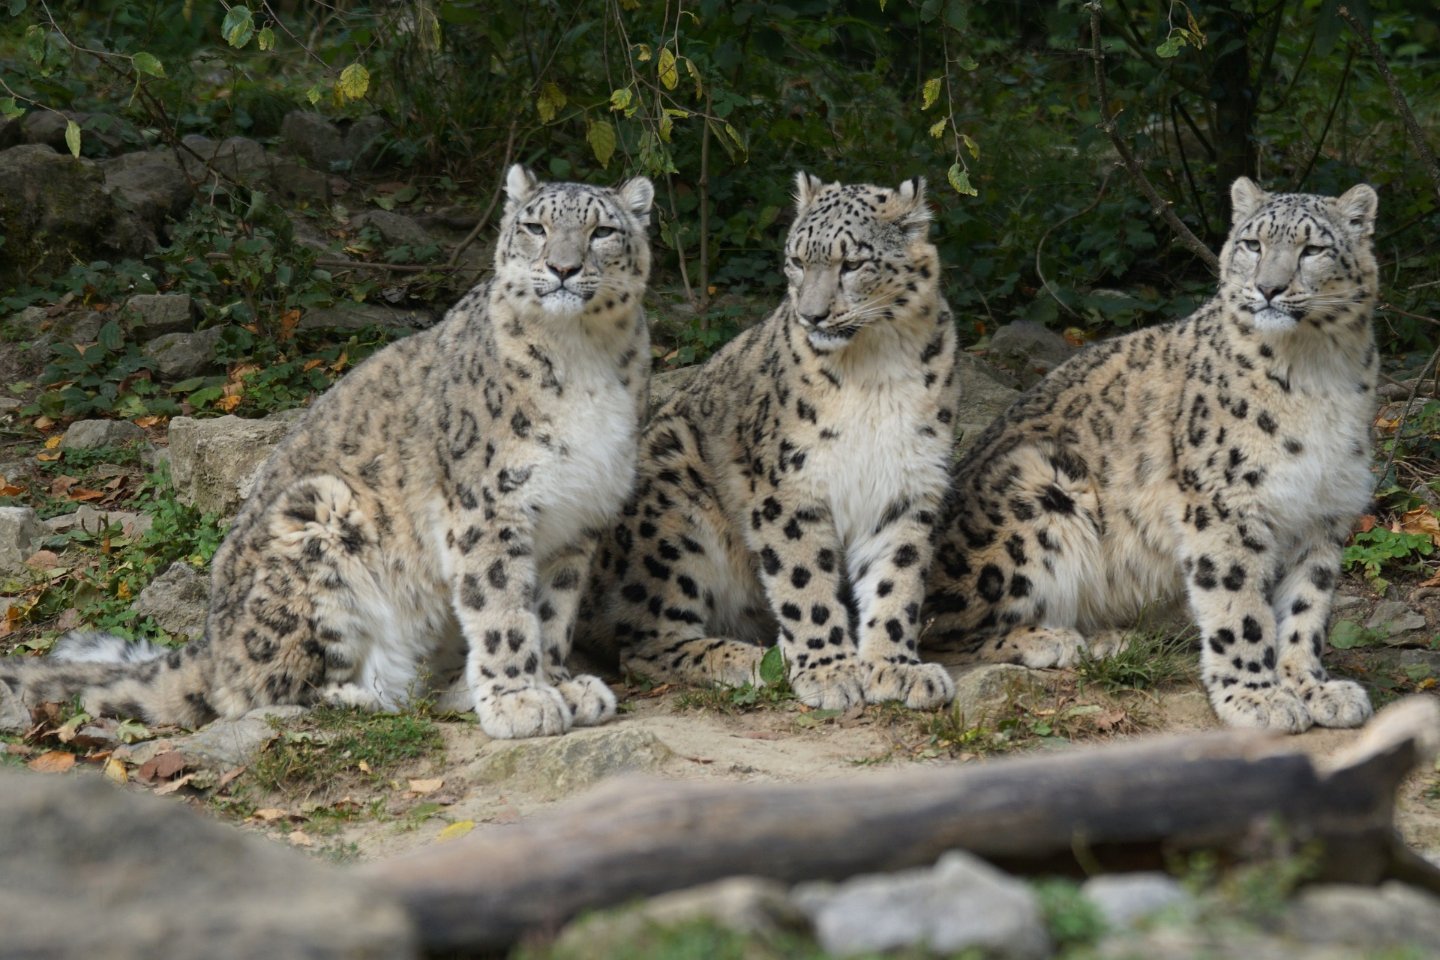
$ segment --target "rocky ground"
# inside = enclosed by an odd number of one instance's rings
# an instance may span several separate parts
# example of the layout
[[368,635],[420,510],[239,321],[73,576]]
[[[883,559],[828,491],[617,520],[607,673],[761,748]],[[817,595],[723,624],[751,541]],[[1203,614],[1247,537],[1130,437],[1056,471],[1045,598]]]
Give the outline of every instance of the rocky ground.
[[[78,716],[62,705],[34,716],[0,699],[1,762],[57,779],[108,777],[121,791],[157,794],[321,859],[372,862],[530,817],[619,773],[642,772],[677,780],[799,782],[874,775],[918,765],[976,764],[1023,751],[1070,750],[1117,739],[1215,727],[1181,629],[1163,624],[1141,635],[1130,658],[1065,672],[951,664],[960,689],[954,708],[929,713],[879,707],[852,716],[807,709],[777,690],[702,691],[650,686],[614,676],[623,712],[611,725],[535,741],[493,742],[462,716],[362,717],[341,712],[281,710],[188,733]],[[139,293],[79,286],[0,318],[0,654],[41,653],[61,630],[94,623],[177,642],[199,635],[207,593],[204,565],[267,453],[293,422],[315,375],[340,376],[376,329],[372,346],[432,322],[445,304],[393,295],[299,307],[281,332],[296,339],[266,369],[294,368],[282,381],[235,354],[238,319],[173,284]],[[1025,883],[959,854],[924,872],[785,890],[750,880],[649,903],[636,913],[583,920],[531,953],[582,956],[671,955],[800,956],[925,944],[947,953],[975,946],[995,956],[1419,957],[1440,954],[1440,901],[1411,887],[1310,886],[1292,897],[1305,857],[1294,851],[1218,879],[1197,866],[1177,865],[1174,876],[1095,877],[1082,887]],[[0,178],[27,186],[31,207],[10,213],[7,252],[33,248],[38,265],[150,251],[189,203],[194,179],[206,170],[261,180],[292,204],[330,205],[330,221],[294,214],[294,232],[328,257],[354,256],[368,243],[453,249],[478,219],[475,209],[395,212],[397,191],[327,173],[364,155],[366,133],[297,114],[276,151],[250,141],[191,141],[188,155],[156,150],[75,162],[56,153],[44,127],[0,130]],[[1359,562],[1340,585],[1329,659],[1337,672],[1366,684],[1377,704],[1434,688],[1440,675],[1440,593],[1421,551],[1392,557],[1377,548],[1372,571]],[[972,437],[1026,385],[1075,350],[1059,335],[1019,322],[994,332],[983,355],[965,355],[961,440]],[[1406,782],[1398,799],[1397,827],[1414,849],[1440,862],[1440,774],[1424,768]],[[668,369],[692,329],[683,309],[657,308],[657,403],[692,369]],[[1330,757],[1355,734],[1317,729],[1294,739],[1307,752]],[[1407,417],[1401,383],[1380,420],[1389,437]],[[1424,512],[1369,520],[1409,532],[1426,530]],[[460,258],[476,274],[484,260],[471,249]],[[33,801],[46,809],[64,802],[51,792]],[[13,906],[0,889],[0,918]],[[352,207],[333,219],[337,199]]]

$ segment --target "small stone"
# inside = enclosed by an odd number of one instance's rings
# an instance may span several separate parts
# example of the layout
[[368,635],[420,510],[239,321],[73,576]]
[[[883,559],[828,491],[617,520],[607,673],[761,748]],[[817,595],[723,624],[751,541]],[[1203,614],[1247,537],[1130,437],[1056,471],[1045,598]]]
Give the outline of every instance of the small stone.
[[188,174],[195,179],[209,179],[214,177],[212,170],[225,177],[249,184],[263,184],[270,178],[271,160],[260,143],[245,137],[231,137],[219,142],[197,134],[190,134],[181,139],[187,149],[180,153]]
[[148,294],[132,296],[126,303],[124,310],[138,337],[153,338],[163,334],[184,333],[194,329],[194,306],[189,294]]
[[183,561],[177,561],[139,593],[132,607],[136,614],[153,618],[158,625],[170,634],[194,640],[203,635],[209,600],[209,585],[205,576]]
[[222,327],[214,327],[192,333],[167,333],[150,340],[144,346],[144,353],[156,362],[155,372],[165,381],[179,381],[202,374],[216,364],[216,354],[222,335]]
[[247,765],[278,735],[273,720],[289,720],[307,713],[306,708],[292,705],[257,708],[234,720],[215,720],[191,735],[141,743],[132,749],[128,759],[135,764],[142,764],[160,753],[172,750],[178,751],[192,768],[223,772]]
[[171,473],[178,499],[205,512],[231,517],[248,494],[256,477],[273,450],[304,414],[304,410],[291,410],[258,420],[244,419],[230,415],[212,419],[198,420],[186,417],[174,417],[168,427]]
[[1162,910],[1191,901],[1191,897],[1181,884],[1168,875],[1157,872],[1139,872],[1124,874],[1111,874],[1092,877],[1083,884],[1081,891],[1098,909],[1108,925],[1115,928],[1127,927]]
[[1075,353],[1076,349],[1060,335],[1033,321],[1016,321],[999,327],[991,337],[988,348],[989,356],[1002,363],[1014,367],[1023,385],[1028,386],[1059,365]]
[[957,454],[967,448],[997,416],[1003,413],[1020,394],[1013,377],[969,353],[962,352],[957,355],[956,374],[959,384],[960,399],[956,416]]
[[319,113],[308,111],[292,111],[283,119],[280,133],[282,145],[288,150],[310,162],[323,171],[328,171],[348,158],[345,150],[344,137],[334,123]]
[[1424,629],[1428,626],[1424,616],[1400,601],[1390,600],[1379,603],[1366,624],[1367,629],[1382,631],[1388,643],[1404,634]]
[[840,884],[804,884],[794,889],[794,901],[810,916],[822,948],[841,956],[917,947],[944,954],[978,948],[985,956],[1013,960],[1042,960],[1050,955],[1051,945],[1037,897],[1028,886],[964,851],[953,851],[941,858],[933,868],[859,877]]
[[308,309],[297,326],[301,330],[330,330],[353,331],[371,327],[394,331],[398,330],[407,332],[428,327],[436,321],[435,315],[425,308],[399,309],[376,304],[362,303],[346,300],[327,307]]
[[385,242],[394,245],[407,245],[413,248],[426,246],[435,242],[428,232],[413,219],[405,215],[383,210],[370,210],[357,215],[351,219],[351,226],[358,231],[367,227],[375,230]]
[[522,790],[544,799],[557,799],[588,788],[609,777],[623,773],[659,771],[675,754],[653,732],[632,727],[619,726],[611,728],[576,729],[562,737],[509,741],[494,741],[479,758],[466,766],[461,774],[466,781],[485,784],[503,784],[506,790]]
[[32,727],[31,712],[9,688],[6,684],[0,683],[0,733],[23,733]]
[[39,540],[45,536],[46,528],[41,524],[35,511],[30,507],[0,507],[0,577],[22,573],[26,569],[24,562],[34,551]]
[[101,328],[109,317],[103,312],[88,310],[80,310],[63,313],[51,320],[46,331],[45,340],[52,354],[60,344],[88,344],[96,342]]
[[96,420],[77,420],[69,426],[62,438],[60,448],[70,450],[90,450],[107,447],[116,447],[147,439],[143,429],[131,422],[120,420]]
[[10,397],[0,397],[0,417],[7,417],[14,413],[23,405],[22,401],[16,398]]
[[63,533],[77,527],[95,535],[111,526],[118,525],[127,537],[139,537],[149,530],[153,524],[153,516],[137,512],[100,508],[88,503],[82,505],[74,512],[50,518],[43,523],[51,533]]
[[331,181],[331,175],[296,162],[282,159],[276,162],[273,173],[276,189],[282,196],[292,199],[314,201],[326,201],[335,193]]
[[1377,888],[1340,884],[1313,885],[1301,891],[1286,911],[1283,920],[1284,930],[1292,937],[1313,944],[1343,944],[1375,951],[1387,948],[1415,947],[1431,957],[1440,953],[1440,896],[1391,880]]
[[952,709],[960,712],[967,722],[977,722],[997,712],[1016,691],[1029,686],[1035,680],[1032,672],[1024,666],[1012,664],[977,664],[958,672],[952,671],[956,686],[956,695],[952,703]]

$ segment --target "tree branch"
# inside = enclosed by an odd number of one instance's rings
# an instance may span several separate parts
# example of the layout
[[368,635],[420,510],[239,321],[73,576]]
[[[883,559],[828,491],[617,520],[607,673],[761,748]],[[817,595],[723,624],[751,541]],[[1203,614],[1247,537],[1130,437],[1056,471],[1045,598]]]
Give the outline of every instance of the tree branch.
[[1430,178],[1437,200],[1440,201],[1440,166],[1433,151],[1429,147],[1408,103],[1387,63],[1383,53],[1375,42],[1370,31],[1364,28],[1346,6],[1338,8],[1338,15],[1343,19],[1365,46],[1374,61],[1385,82],[1416,153]]
[[1101,0],[1092,0],[1087,6],[1091,16],[1091,57],[1094,63],[1099,108],[1101,117],[1099,126],[1111,141],[1123,165],[1156,214],[1165,220],[1181,244],[1197,256],[1214,275],[1219,273],[1219,261],[1215,254],[1179,219],[1170,203],[1161,197],[1149,180],[1128,145],[1119,135],[1110,109],[1104,67],[1104,60],[1100,37]]

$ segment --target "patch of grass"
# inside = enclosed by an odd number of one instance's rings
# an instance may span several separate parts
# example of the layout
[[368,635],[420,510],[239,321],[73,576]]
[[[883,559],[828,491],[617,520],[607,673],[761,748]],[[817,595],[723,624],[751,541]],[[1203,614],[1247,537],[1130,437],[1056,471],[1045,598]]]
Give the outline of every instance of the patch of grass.
[[1434,554],[1435,546],[1429,534],[1392,531],[1380,525],[1370,530],[1355,534],[1342,553],[1344,570],[1359,569],[1376,592],[1383,596],[1391,583],[1382,573],[1395,571],[1418,572],[1425,571],[1424,559]]
[[1075,668],[1082,682],[1093,683],[1110,693],[1128,690],[1151,690],[1169,685],[1193,681],[1197,672],[1197,658],[1191,637],[1170,635],[1157,630],[1128,634],[1124,647],[1113,656],[1097,657],[1086,653]]
[[1039,900],[1044,920],[1057,949],[1061,952],[1089,946],[1099,941],[1106,932],[1107,925],[1097,906],[1081,893],[1079,884],[1064,878],[1048,878],[1034,882],[1033,887]]
[[763,656],[759,668],[759,684],[747,683],[737,687],[718,685],[695,688],[679,695],[675,701],[676,708],[684,710],[712,709],[724,713],[740,713],[759,708],[770,707],[793,700],[795,695],[788,682],[783,654],[778,646],[771,646]]
[[378,714],[332,707],[319,707],[298,720],[275,724],[279,735],[250,765],[248,776],[253,786],[294,799],[346,794],[352,787],[383,782],[402,768],[443,754],[444,746],[442,737],[432,718],[417,712]]
[[[699,919],[673,924],[639,921],[601,930],[583,943],[535,944],[522,945],[510,954],[513,960],[823,960],[830,956],[807,938],[786,934],[770,936],[748,935],[727,928],[712,920]],[[912,951],[891,955],[901,957],[923,955]]]

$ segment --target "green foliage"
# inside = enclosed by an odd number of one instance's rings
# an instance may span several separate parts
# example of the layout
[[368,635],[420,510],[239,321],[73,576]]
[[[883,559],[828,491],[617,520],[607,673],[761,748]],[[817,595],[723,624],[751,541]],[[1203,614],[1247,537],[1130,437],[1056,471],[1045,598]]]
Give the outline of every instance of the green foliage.
[[1343,650],[1382,644],[1387,634],[1383,630],[1367,628],[1356,621],[1348,619],[1342,619],[1334,623],[1330,630],[1329,644],[1332,648]]
[[153,414],[179,413],[179,406],[163,396],[148,372],[154,361],[144,355],[135,344],[126,342],[117,319],[110,319],[102,326],[96,342],[89,344],[60,343],[55,345],[53,358],[40,375],[47,388],[37,399],[38,412],[54,418],[104,414],[130,418]]
[[380,784],[403,768],[425,759],[443,757],[444,742],[434,720],[421,713],[376,714],[352,709],[321,706],[300,718],[274,723],[278,736],[249,766],[250,783],[263,790],[301,799],[320,794],[343,794],[347,784],[360,783]]
[[1177,636],[1158,631],[1146,631],[1127,635],[1124,647],[1112,656],[1098,657],[1086,653],[1075,668],[1082,681],[1098,684],[1105,691],[1114,692],[1125,690],[1150,690],[1195,679],[1196,658],[1191,637]]
[[1382,575],[1382,571],[1398,569],[1417,569],[1423,558],[1431,556],[1435,549],[1432,539],[1428,534],[1397,532],[1378,526],[1368,531],[1355,534],[1342,553],[1344,568],[1348,571],[1358,567],[1377,592],[1384,595],[1390,581]]
[[1038,881],[1033,886],[1040,903],[1044,920],[1057,949],[1062,951],[1094,945],[1106,932],[1107,925],[1097,906],[1081,892],[1079,884],[1063,878],[1050,878]]

